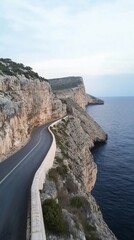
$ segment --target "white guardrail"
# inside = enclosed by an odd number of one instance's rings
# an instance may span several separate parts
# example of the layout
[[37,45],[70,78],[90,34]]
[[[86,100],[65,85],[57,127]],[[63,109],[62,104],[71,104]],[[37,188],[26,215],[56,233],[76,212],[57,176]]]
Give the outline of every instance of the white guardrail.
[[37,171],[34,177],[31,189],[31,240],[46,240],[45,228],[44,225],[42,209],[39,190],[41,190],[43,189],[43,185],[45,181],[46,174],[51,167],[52,167],[55,156],[56,148],[56,143],[54,135],[50,129],[50,127],[56,124],[62,120],[60,119],[51,124],[48,128],[53,138],[51,146],[46,156],[41,165]]

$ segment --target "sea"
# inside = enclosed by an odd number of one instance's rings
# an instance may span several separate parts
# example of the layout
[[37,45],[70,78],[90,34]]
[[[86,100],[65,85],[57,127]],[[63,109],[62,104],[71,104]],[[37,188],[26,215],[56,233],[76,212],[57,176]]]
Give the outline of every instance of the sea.
[[93,155],[98,168],[97,180],[94,188],[92,193],[101,209],[104,219],[117,238],[119,240],[134,240],[134,97],[111,97],[107,98],[102,98],[104,101],[104,105],[94,105],[87,107],[87,112],[95,119],[108,135],[108,139],[106,144],[99,145],[92,150]]

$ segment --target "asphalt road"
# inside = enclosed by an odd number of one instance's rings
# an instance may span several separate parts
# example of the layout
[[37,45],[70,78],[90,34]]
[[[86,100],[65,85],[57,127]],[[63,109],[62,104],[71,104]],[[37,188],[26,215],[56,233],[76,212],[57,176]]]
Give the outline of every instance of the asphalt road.
[[52,141],[52,137],[47,128],[49,124],[35,128],[32,133],[30,141],[24,147],[1,163],[0,164],[0,240],[26,240],[26,233],[27,215],[28,205],[30,197],[30,190],[32,182],[34,175],[47,153],[51,145]]

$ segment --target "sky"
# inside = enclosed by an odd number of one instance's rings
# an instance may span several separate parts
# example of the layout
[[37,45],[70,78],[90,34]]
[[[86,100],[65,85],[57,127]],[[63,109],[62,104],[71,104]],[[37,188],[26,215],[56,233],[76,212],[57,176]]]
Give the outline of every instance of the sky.
[[68,76],[83,76],[87,92],[100,96],[134,95],[134,33],[133,29],[134,23],[134,0],[44,0],[5,0],[0,2],[0,56],[10,58],[15,61],[20,62],[30,66],[42,76],[49,78]]

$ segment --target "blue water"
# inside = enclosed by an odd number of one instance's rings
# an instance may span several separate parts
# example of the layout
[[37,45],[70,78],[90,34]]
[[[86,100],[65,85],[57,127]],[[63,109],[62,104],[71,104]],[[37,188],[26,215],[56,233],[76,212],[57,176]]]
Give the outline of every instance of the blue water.
[[105,104],[103,105],[89,106],[86,111],[100,124],[108,135],[108,139],[107,144],[100,146],[93,150],[93,154],[98,167],[98,172],[96,184],[94,189],[92,192],[101,209],[104,218],[106,222],[110,228],[114,233],[119,240],[134,240],[134,97],[121,97],[117,98],[104,98]]

